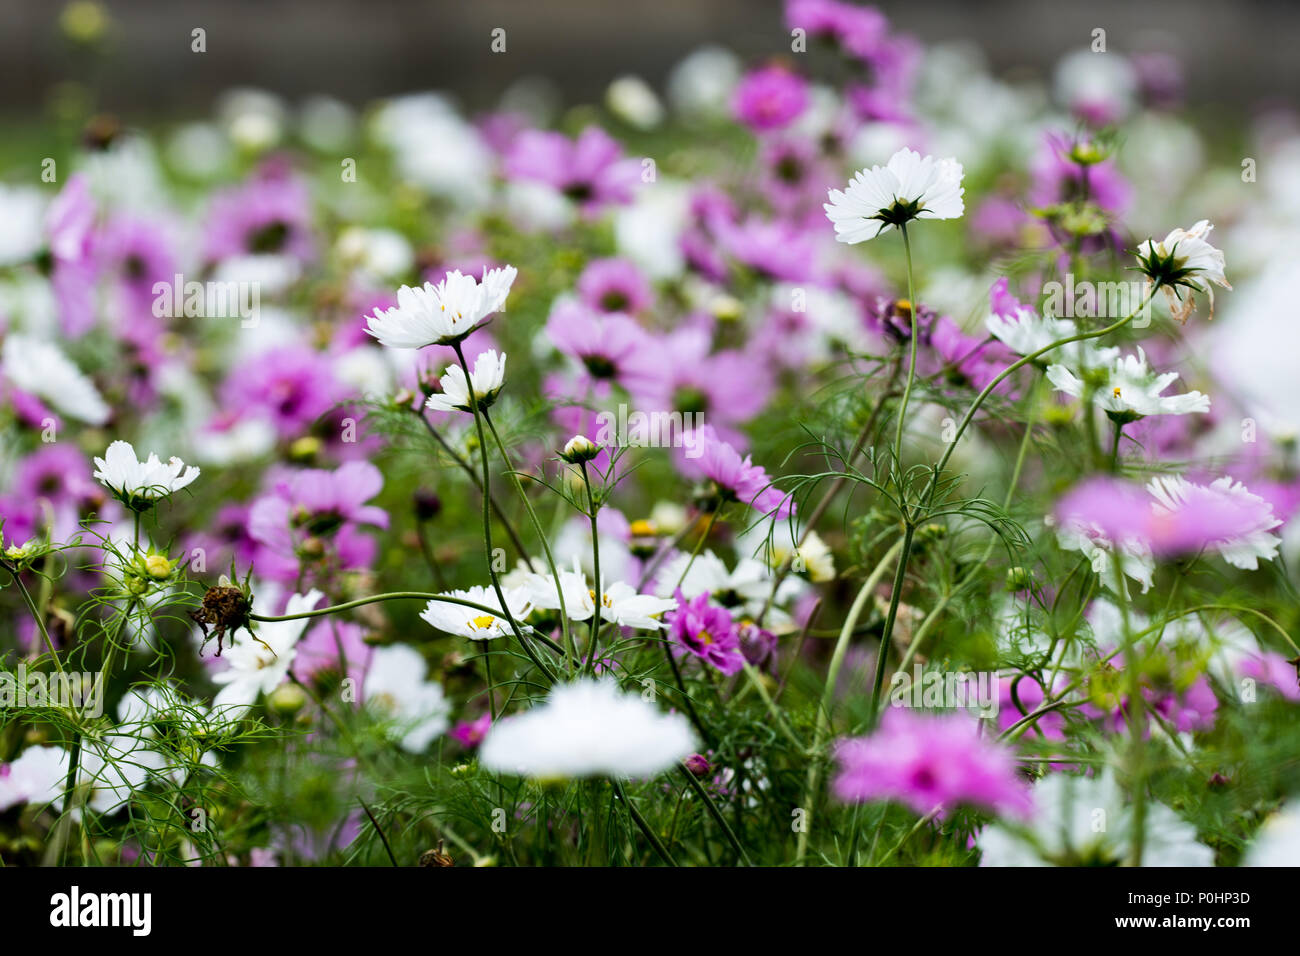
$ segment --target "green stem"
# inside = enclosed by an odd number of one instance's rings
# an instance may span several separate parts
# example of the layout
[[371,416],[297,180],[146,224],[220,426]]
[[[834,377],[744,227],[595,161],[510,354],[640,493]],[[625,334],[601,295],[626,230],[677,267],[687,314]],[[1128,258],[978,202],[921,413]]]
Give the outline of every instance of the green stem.
[[[899,409],[894,447],[894,465],[901,477],[902,465],[902,443],[905,421],[916,372],[918,341],[918,304],[915,299],[911,250],[906,224],[900,224],[899,228],[903,238],[906,260],[910,325],[910,356],[907,377]],[[902,488],[896,476],[895,484]]]
[[799,832],[796,851],[796,864],[802,865],[806,856],[808,840],[819,777],[821,753],[830,730],[830,715],[839,672],[846,654],[851,636],[868,600],[893,559],[910,544],[911,532],[910,526],[903,537],[889,549],[859,589],[839,634],[830,662],[817,716],[813,749],[809,759],[803,806],[805,812],[803,829]]

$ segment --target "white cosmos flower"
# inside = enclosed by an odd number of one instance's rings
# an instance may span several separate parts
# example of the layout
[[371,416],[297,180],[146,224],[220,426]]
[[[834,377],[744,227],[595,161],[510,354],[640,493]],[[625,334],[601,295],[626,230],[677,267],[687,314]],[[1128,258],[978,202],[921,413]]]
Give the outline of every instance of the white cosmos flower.
[[582,680],[554,687],[544,703],[494,724],[481,745],[479,756],[483,766],[491,770],[545,779],[595,776],[645,777],[660,773],[696,750],[696,739],[686,718],[676,713],[663,713],[637,694],[625,694],[611,681]]
[[[227,648],[223,658],[229,666],[212,677],[213,681],[223,686],[214,699],[213,710],[219,712],[230,710],[233,717],[253,705],[261,694],[268,694],[283,682],[296,655],[296,645],[310,622],[311,618],[301,618],[294,620],[259,623],[255,637],[243,636],[241,640]],[[324,595],[314,588],[305,595],[294,594],[287,603],[285,615],[293,615],[314,609]]]
[[1242,862],[1243,867],[1294,867],[1300,859],[1300,803],[1291,800],[1278,812],[1269,817],[1259,829]]
[[[1174,318],[1184,323],[1194,308],[1194,291],[1206,293],[1210,309],[1209,319],[1213,319],[1214,305],[1212,283],[1231,290],[1231,286],[1226,278],[1224,253],[1210,244],[1206,238],[1213,228],[1208,220],[1200,220],[1188,230],[1175,228],[1161,242],[1145,241],[1138,247],[1138,257],[1141,269],[1148,277],[1149,283],[1158,283],[1165,294]],[[1189,290],[1185,300],[1180,300],[1179,287]]]
[[[443,592],[444,596],[471,602],[491,609],[496,613],[490,613],[474,608],[432,599],[421,614],[421,618],[438,630],[476,640],[486,640],[501,637],[510,632],[509,624],[493,587],[475,586],[468,589]],[[517,588],[502,588],[510,616],[519,621],[531,611],[532,606],[529,594],[525,590]]]
[[62,748],[49,746],[34,746],[27,749],[13,761],[3,766],[4,773],[0,773],[0,813],[23,802],[41,806],[53,801],[62,793],[68,770],[68,752]]
[[[1112,591],[1116,589],[1115,575],[1112,570],[1115,545],[1096,525],[1086,524],[1076,519],[1070,519],[1060,524],[1056,530],[1058,543],[1064,550],[1079,550],[1089,559],[1092,569],[1098,576],[1103,585]],[[1152,585],[1155,565],[1154,558],[1149,547],[1140,540],[1121,542],[1120,549],[1121,566],[1124,575],[1141,584],[1144,594]],[[1048,518],[1048,524],[1055,520]]]
[[420,653],[408,645],[398,644],[374,649],[363,685],[363,698],[367,707],[373,708],[394,722],[394,733],[403,749],[412,753],[420,753],[448,728],[451,705],[439,683],[426,680],[427,664]]
[[1253,522],[1229,539],[1215,542],[1213,546],[1229,565],[1245,570],[1257,570],[1259,559],[1272,560],[1277,556],[1282,539],[1272,531],[1284,523],[1274,516],[1271,504],[1229,477],[1221,477],[1205,487],[1178,476],[1156,476],[1146,486],[1156,500],[1153,507],[1156,513],[1174,519],[1190,500],[1219,498],[1229,505],[1241,505],[1235,510],[1244,517],[1251,516]]
[[97,469],[92,475],[131,506],[151,503],[188,486],[200,475],[200,469],[193,466],[187,467],[179,458],[173,457],[164,465],[153,452],[145,462],[139,461],[136,451],[130,443],[118,439],[109,445],[104,458],[94,458]]
[[830,202],[823,205],[827,216],[834,225],[837,241],[856,244],[874,238],[891,225],[897,226],[914,219],[958,219],[963,213],[962,165],[952,158],[937,160],[904,147],[894,154],[885,167],[876,166],[859,171],[844,191],[829,190]]
[[[982,853],[980,866],[1115,865],[1125,862],[1131,847],[1134,813],[1111,776],[1103,772],[1093,778],[1054,772],[1035,786],[1032,792],[1036,811],[1033,821],[1025,828],[997,822],[985,828],[976,840]],[[1145,808],[1143,866],[1206,867],[1213,865],[1214,852],[1196,840],[1196,828],[1163,804],[1151,801]]]
[[490,315],[504,308],[506,297],[518,271],[512,265],[489,271],[485,269],[481,281],[455,270],[450,272],[436,285],[426,282],[422,288],[403,286],[398,290],[398,306],[382,311],[378,309],[368,319],[368,333],[390,348],[420,348],[434,344],[450,345],[460,341]]
[[[1129,421],[1149,415],[1164,414],[1178,415],[1209,412],[1210,398],[1197,390],[1173,396],[1162,396],[1163,391],[1179,378],[1179,373],[1170,372],[1157,375],[1149,367],[1143,350],[1139,346],[1136,355],[1120,356],[1109,370],[1108,380],[1093,393],[1093,402],[1113,417]],[[1085,383],[1064,365],[1050,365],[1046,376],[1056,389],[1077,398],[1085,394]]]
[[[664,596],[673,596],[679,581],[682,593],[688,600],[706,592],[723,606],[743,608],[748,615],[756,615],[767,605],[773,582],[773,573],[766,561],[745,557],[740,558],[732,571],[712,550],[704,550],[691,562],[691,554],[680,552],[666,562],[655,577],[655,592]],[[783,581],[773,601],[773,605],[785,605],[808,586],[792,574]],[[737,546],[743,551],[754,540],[743,535]],[[765,533],[757,529],[753,534],[762,538]],[[769,616],[776,610],[768,607]]]
[[3,367],[6,376],[14,386],[37,397],[62,413],[91,425],[102,425],[109,419],[110,410],[94,385],[55,344],[12,333],[5,339],[3,351]]
[[1057,341],[1077,334],[1077,325],[1071,320],[1042,315],[1029,308],[1021,308],[1013,317],[994,313],[986,317],[985,324],[987,331],[1013,351],[1023,356],[1035,353]]
[[[602,595],[600,615],[602,619],[626,627],[645,630],[659,630],[666,626],[657,616],[676,607],[676,600],[640,593],[632,586],[623,582],[607,584]],[[588,621],[595,612],[595,591],[589,588],[586,576],[575,562],[573,571],[558,571],[567,616],[574,621]],[[554,578],[547,572],[527,573],[521,586],[527,591],[535,609],[559,610],[558,594]]]
[[0,231],[0,266],[8,266],[30,260],[38,254],[45,242],[44,220],[47,202],[43,194],[38,190],[26,187],[10,187],[0,183],[0,222],[4,222],[5,228]]
[[[506,355],[491,349],[478,355],[474,362],[470,377],[475,402],[482,408],[489,407],[495,400],[503,385]],[[442,392],[431,394],[426,403],[427,408],[438,411],[459,410],[469,412],[473,409],[463,369],[458,365],[451,365],[440,379]]]

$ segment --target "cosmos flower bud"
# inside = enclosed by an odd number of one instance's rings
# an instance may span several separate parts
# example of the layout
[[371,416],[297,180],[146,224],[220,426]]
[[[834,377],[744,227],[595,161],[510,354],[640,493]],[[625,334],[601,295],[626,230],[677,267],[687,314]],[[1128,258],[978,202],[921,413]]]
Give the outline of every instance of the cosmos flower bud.
[[600,452],[600,447],[583,435],[575,435],[565,444],[560,457],[572,464],[580,464],[594,459]]
[[151,554],[144,559],[144,566],[149,576],[156,580],[163,580],[171,575],[175,567],[175,563],[169,560],[165,555]]
[[279,686],[267,696],[267,702],[274,711],[285,716],[290,716],[300,711],[307,704],[307,696],[301,687],[292,683],[284,683]]
[[414,512],[418,521],[425,522],[432,520],[438,516],[442,509],[442,503],[440,498],[434,491],[419,489],[413,495]]
[[703,755],[699,753],[694,753],[686,758],[684,762],[685,766],[692,774],[698,778],[702,778],[707,776],[711,769],[710,761]]

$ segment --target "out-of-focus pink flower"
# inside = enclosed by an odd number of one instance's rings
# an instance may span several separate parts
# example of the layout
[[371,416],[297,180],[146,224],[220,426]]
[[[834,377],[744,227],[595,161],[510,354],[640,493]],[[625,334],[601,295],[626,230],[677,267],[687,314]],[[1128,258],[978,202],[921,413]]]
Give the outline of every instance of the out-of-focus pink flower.
[[791,497],[774,486],[764,469],[753,464],[749,456],[742,457],[731,445],[721,440],[712,425],[704,425],[686,434],[686,446],[698,454],[698,464],[703,474],[713,485],[720,498],[748,504],[764,514],[779,518],[789,517],[794,507]]
[[753,70],[742,79],[734,94],[733,109],[736,118],[756,131],[763,132],[784,128],[800,116],[807,107],[808,95],[806,82],[796,74],[782,66],[774,65]]
[[928,717],[904,708],[891,708],[885,712],[876,731],[867,737],[842,740],[834,752],[841,769],[832,786],[837,798],[849,802],[892,800],[902,802],[919,814],[947,813],[959,805],[972,805],[995,812],[1027,816],[1033,811],[1028,786],[1018,777],[1013,752],[981,735],[978,722],[961,712]]
[[574,141],[554,131],[527,130],[515,137],[505,160],[506,173],[512,178],[542,182],[561,192],[588,214],[595,214],[612,204],[630,203],[640,178],[640,162],[633,158],[625,158],[618,143],[597,126],[588,126]]

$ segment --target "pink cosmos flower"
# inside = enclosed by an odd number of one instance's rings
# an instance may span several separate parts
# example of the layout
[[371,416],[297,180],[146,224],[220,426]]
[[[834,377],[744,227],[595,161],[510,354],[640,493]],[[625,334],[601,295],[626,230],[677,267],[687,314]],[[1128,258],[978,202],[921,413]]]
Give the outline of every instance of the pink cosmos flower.
[[679,604],[676,610],[668,612],[669,632],[674,655],[681,656],[688,653],[700,658],[724,674],[731,675],[741,670],[746,660],[741,648],[739,635],[728,610],[710,604],[710,595],[705,591],[688,601],[679,587],[674,595]]
[[1225,477],[1206,487],[1177,478],[1156,478],[1145,492],[1138,486],[1119,479],[1099,477],[1085,480],[1059,501],[1055,517],[1063,524],[1071,523],[1096,528],[1112,542],[1139,542],[1155,554],[1167,556],[1194,553],[1213,545],[1233,566],[1254,569],[1260,556],[1270,560],[1277,552],[1277,537],[1271,531],[1282,523],[1272,516],[1271,505]]
[[365,461],[350,462],[333,471],[304,468],[275,483],[272,493],[256,500],[249,511],[248,528],[250,537],[260,546],[255,560],[259,574],[277,581],[296,582],[303,561],[325,561],[331,566],[345,571],[368,566],[374,558],[375,542],[359,530],[361,525],[388,528],[388,514],[379,507],[365,504],[383,487],[383,476],[375,466]]
[[1281,654],[1269,650],[1260,654],[1247,656],[1238,665],[1238,671],[1245,676],[1272,687],[1292,702],[1300,702],[1300,679],[1297,675],[1297,667]]
[[327,362],[314,350],[302,345],[286,345],[269,350],[234,368],[222,387],[223,404],[228,408],[239,408],[244,417],[263,418],[273,426],[282,439],[298,438],[321,416],[346,396],[346,389],[334,376]]
[[611,204],[629,203],[640,178],[641,163],[634,158],[624,158],[619,144],[598,126],[588,126],[574,141],[554,131],[527,130],[515,137],[505,161],[506,173],[513,178],[543,182],[561,192],[588,214],[594,214]]
[[764,469],[753,464],[749,456],[742,457],[730,444],[721,440],[712,425],[704,425],[687,433],[684,443],[698,453],[697,463],[703,474],[714,486],[719,498],[749,504],[763,514],[781,518],[789,517],[795,509],[791,497],[773,486],[771,480]]
[[448,733],[448,735],[467,749],[477,748],[482,742],[491,726],[491,714],[486,712],[474,720],[458,722]]
[[834,753],[841,769],[832,786],[836,796],[847,803],[890,799],[904,803],[918,814],[947,813],[960,804],[972,805],[1001,814],[1012,814],[1026,817],[1033,811],[1028,786],[1018,776],[1013,752],[981,735],[978,722],[961,712],[929,717],[905,708],[889,708],[883,716],[877,729],[870,736],[841,740]]
[[[135,313],[152,315],[152,304],[155,299],[153,289],[156,282],[173,283],[177,265],[170,238],[158,224],[131,215],[119,214],[110,219],[95,239],[95,255],[100,268],[112,276],[126,310]],[[124,331],[133,325],[138,316],[122,317]]]
[[70,178],[64,188],[50,205],[46,215],[46,227],[49,245],[49,275],[58,307],[62,331],[71,338],[80,337],[93,326],[95,319],[93,292],[97,270],[93,248],[93,233],[96,209],[84,174],[76,174]]
[[807,83],[796,74],[782,66],[774,65],[753,70],[742,79],[734,94],[733,110],[735,117],[755,131],[762,132],[784,128],[800,116],[808,105]]
[[254,255],[284,255],[303,261],[310,259],[314,249],[311,233],[311,202],[306,186],[291,175],[275,173],[262,175],[215,196],[208,211],[205,257],[208,261]]
[[577,280],[577,293],[587,305],[602,312],[636,314],[648,308],[653,303],[653,295],[649,283],[636,264],[629,260],[620,258],[603,258],[590,261]]
[[558,302],[547,321],[546,334],[561,352],[581,362],[588,376],[598,382],[612,382],[633,391],[643,391],[653,379],[657,367],[662,363],[653,346],[653,340],[633,319],[623,314],[603,314],[576,300],[569,299]]

